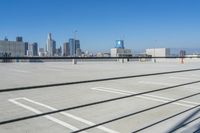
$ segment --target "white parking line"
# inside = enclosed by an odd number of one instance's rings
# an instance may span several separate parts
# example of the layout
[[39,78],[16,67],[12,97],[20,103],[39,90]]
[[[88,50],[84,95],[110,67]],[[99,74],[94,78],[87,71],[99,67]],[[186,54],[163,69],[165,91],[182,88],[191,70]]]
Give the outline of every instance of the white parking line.
[[51,66],[50,69],[52,68],[53,69],[60,69],[64,70],[69,69],[65,66]]
[[158,85],[163,85],[168,86],[173,84],[159,82],[153,81],[140,81],[137,83],[141,84],[145,84]]
[[[45,118],[61,125],[74,131],[79,130],[79,129],[67,123],[53,117],[48,115],[44,115],[46,116],[42,116]],[[9,99],[9,101],[15,104],[24,108],[33,112],[37,114],[41,114],[42,112],[38,110],[26,105],[16,101],[15,99]],[[19,101],[19,98],[18,99]]]
[[[96,124],[94,123],[79,117],[73,115],[65,112],[60,112],[60,114],[64,115],[71,118],[86,124],[90,126],[92,126]],[[11,100],[18,100],[22,99],[37,105],[44,107],[53,111],[56,111],[57,109],[50,106],[46,105],[42,103],[37,102],[27,98],[23,97],[24,98],[16,98]],[[97,128],[108,133],[119,133],[119,132],[112,130],[103,126],[98,126]]]
[[21,73],[32,73],[29,71],[21,70],[15,69],[11,69],[11,71]]
[[[155,85],[159,85],[168,86],[177,85],[175,84],[165,83],[161,82],[149,81],[140,81],[137,83],[142,84]],[[188,87],[190,86],[182,86],[179,88],[191,89],[195,89],[199,90],[200,88],[198,86],[192,85],[193,86]]]
[[195,77],[197,78],[200,78],[200,75],[194,74],[189,75]]
[[[92,88],[90,89],[101,91],[113,93],[124,95],[136,94],[136,92],[128,91],[121,90],[117,89],[110,88],[100,87],[94,87],[96,88]],[[151,101],[165,102],[163,103],[169,102],[174,100],[176,99],[169,98],[158,96],[146,94],[138,96],[136,96],[136,97],[144,99],[153,100]],[[195,105],[199,105],[200,103],[193,102],[189,101],[182,100],[179,102],[175,102],[171,104],[187,107],[194,107]]]
[[48,68],[44,70],[53,71],[60,71],[58,72],[64,71],[64,70],[52,68]]
[[178,76],[180,77],[174,76],[172,76],[168,78],[175,79],[190,80],[195,80],[197,78],[186,77],[182,77]]

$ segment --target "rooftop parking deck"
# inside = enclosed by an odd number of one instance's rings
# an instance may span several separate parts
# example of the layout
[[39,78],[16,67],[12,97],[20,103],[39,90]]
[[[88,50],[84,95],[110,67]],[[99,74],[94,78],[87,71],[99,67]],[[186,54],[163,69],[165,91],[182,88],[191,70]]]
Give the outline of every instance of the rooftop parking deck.
[[[5,133],[66,133],[75,131],[98,124],[101,124],[90,129],[82,131],[89,133],[128,133],[143,129],[139,132],[149,133],[180,132],[192,132],[200,128],[199,120],[200,93],[200,62],[197,60],[186,59],[189,60],[182,64],[177,60],[169,61],[163,61],[161,60],[156,63],[150,61],[146,62],[127,62],[123,63],[117,62],[79,62],[75,66],[70,62],[55,62],[33,63],[0,63],[0,90],[32,86],[54,84],[54,86],[48,87],[37,87],[33,89],[26,89],[14,91],[0,92],[0,132]],[[68,110],[32,118],[13,121],[12,120],[38,114],[60,110],[105,100],[137,94],[142,92],[146,93],[115,100]],[[61,84],[70,82],[96,80],[94,79],[109,79],[111,80],[106,80],[73,84]],[[188,111],[169,119],[165,119],[186,110]],[[148,75],[145,74],[162,73],[164,74]],[[111,79],[114,77],[123,77],[119,79]],[[149,91],[163,89],[163,90],[152,92]],[[187,123],[196,118],[196,120],[188,124]],[[4,125],[3,122],[11,120]],[[181,71],[194,69],[196,69],[191,71]],[[136,77],[133,75],[145,75]],[[134,76],[128,78],[125,76]],[[174,72],[172,73],[164,73],[166,72]],[[157,124],[149,126],[157,122]]]

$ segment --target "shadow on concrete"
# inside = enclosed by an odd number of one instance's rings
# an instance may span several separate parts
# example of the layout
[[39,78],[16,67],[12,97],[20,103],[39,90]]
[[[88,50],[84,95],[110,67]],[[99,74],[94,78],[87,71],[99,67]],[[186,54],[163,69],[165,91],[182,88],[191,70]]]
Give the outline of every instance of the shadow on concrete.
[[[180,129],[184,127],[193,122],[195,121],[193,120],[198,120],[194,118],[199,112],[200,114],[200,109],[197,109],[194,111],[189,115],[179,122],[165,133],[171,133],[175,132]],[[200,124],[197,125],[199,126],[194,128],[196,129],[192,129],[194,131],[199,129],[199,132],[198,133],[200,133]],[[186,131],[188,133],[189,130],[190,132],[191,130],[190,128],[188,131]],[[184,131],[182,131],[184,132],[186,132]],[[194,132],[196,133],[198,132]],[[199,117],[198,118],[199,120]],[[193,118],[195,119],[192,119]]]
[[200,133],[200,124],[198,123],[199,124],[195,126],[195,130],[196,129],[193,133]]

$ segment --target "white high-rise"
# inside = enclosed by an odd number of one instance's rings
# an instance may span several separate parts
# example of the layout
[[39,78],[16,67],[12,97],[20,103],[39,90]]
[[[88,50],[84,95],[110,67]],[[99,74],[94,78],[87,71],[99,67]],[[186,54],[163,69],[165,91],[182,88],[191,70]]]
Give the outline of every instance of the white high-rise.
[[56,52],[56,41],[53,40],[52,37],[51,33],[48,34],[47,44],[46,48],[47,56],[54,56]]

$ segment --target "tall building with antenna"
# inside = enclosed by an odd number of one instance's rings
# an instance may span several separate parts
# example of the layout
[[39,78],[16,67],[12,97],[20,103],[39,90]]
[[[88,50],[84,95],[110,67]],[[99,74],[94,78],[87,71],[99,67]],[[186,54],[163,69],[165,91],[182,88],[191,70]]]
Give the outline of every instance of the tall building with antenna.
[[50,32],[48,35],[46,49],[47,56],[54,56],[56,52],[56,41],[52,39],[52,35]]

